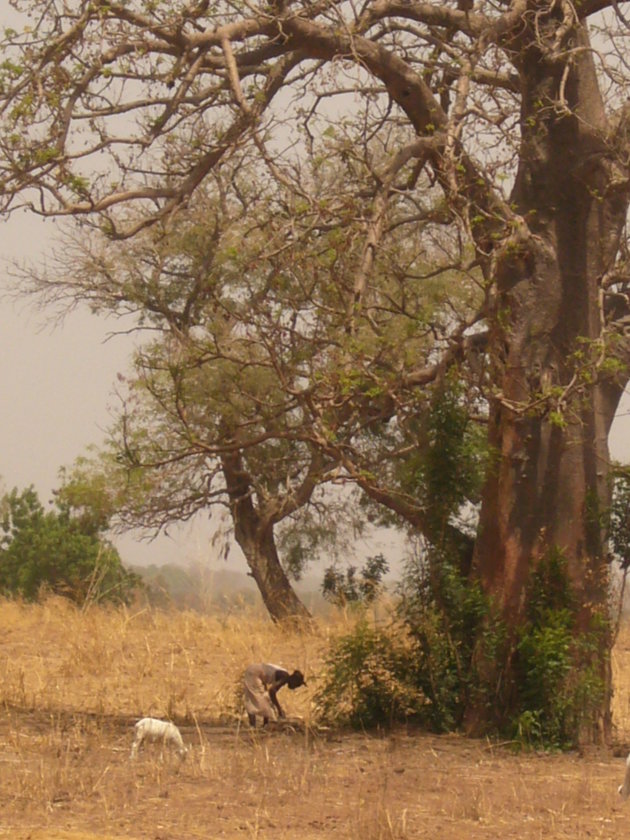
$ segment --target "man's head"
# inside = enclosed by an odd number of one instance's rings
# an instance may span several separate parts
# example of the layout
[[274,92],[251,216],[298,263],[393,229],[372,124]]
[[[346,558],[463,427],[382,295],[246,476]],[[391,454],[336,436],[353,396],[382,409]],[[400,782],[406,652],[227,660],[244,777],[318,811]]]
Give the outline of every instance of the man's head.
[[287,682],[288,687],[292,690],[306,684],[304,677],[301,671],[297,670],[293,670],[295,671],[289,675]]

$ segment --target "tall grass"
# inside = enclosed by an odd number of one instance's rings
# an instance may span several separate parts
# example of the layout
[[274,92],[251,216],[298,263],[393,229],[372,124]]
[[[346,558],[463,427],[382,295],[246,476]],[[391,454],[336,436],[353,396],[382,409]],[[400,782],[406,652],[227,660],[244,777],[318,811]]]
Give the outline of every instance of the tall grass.
[[[346,632],[355,624],[357,616],[340,611],[321,624],[315,633],[300,633],[276,626],[262,614],[251,609],[230,615],[203,615],[193,612],[94,607],[84,611],[62,598],[51,597],[38,605],[0,599],[0,704],[29,709],[59,710],[128,717],[150,715],[184,721],[229,722],[239,715],[240,676],[248,663],[267,660],[304,671],[309,686],[285,695],[288,711],[311,722],[312,701],[331,641]],[[622,626],[612,656],[614,688],[613,717],[619,739],[630,742],[630,621]]]
[[290,693],[289,710],[309,720],[310,701],[330,636],[348,626],[342,615],[316,633],[288,632],[260,615],[249,612],[227,616],[210,616],[189,612],[167,612],[94,607],[84,612],[62,598],[51,597],[41,604],[24,604],[17,601],[0,601],[0,703],[51,710],[86,711],[109,715],[150,715],[190,721],[200,718],[214,722],[234,718],[240,675],[248,664],[258,661],[271,661],[302,670],[307,676],[309,687]]

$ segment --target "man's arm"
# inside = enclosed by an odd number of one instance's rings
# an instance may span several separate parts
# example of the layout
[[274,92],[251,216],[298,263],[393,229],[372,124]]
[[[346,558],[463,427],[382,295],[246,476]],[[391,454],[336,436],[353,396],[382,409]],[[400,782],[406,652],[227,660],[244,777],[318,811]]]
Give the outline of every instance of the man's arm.
[[269,688],[269,696],[278,713],[280,718],[285,718],[286,716],[284,711],[280,705],[276,695],[278,690],[284,686],[287,682],[289,677],[288,673],[283,671],[277,671],[275,675],[274,681]]

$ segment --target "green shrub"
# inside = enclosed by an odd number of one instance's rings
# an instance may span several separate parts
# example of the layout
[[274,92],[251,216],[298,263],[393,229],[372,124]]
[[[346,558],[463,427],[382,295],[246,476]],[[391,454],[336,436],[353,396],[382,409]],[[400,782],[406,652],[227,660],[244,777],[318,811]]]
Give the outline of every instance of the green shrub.
[[323,685],[315,697],[320,717],[325,722],[352,726],[356,728],[371,728],[381,725],[389,725],[418,715],[427,700],[414,682],[410,666],[413,656],[403,637],[396,636],[391,627],[388,631],[371,628],[364,618],[359,622],[351,633],[338,639],[333,646],[327,659]]
[[598,650],[608,626],[593,626],[585,632],[579,632],[577,624],[578,607],[571,591],[565,559],[560,551],[552,549],[531,576],[528,599],[528,620],[519,630],[515,648],[515,680],[519,702],[513,721],[513,737],[521,744],[535,746],[569,747],[577,744],[582,726],[590,723],[597,714],[603,697],[604,685],[597,668]]
[[423,712],[424,723],[434,731],[452,731],[460,726],[473,692],[479,692],[480,679],[473,662],[476,644],[482,631],[488,635],[488,648],[497,628],[491,621],[488,602],[479,584],[466,579],[444,554],[432,551],[424,561],[410,564],[404,580],[399,615],[415,645],[416,656],[413,665],[415,681],[427,698],[427,704]]
[[477,688],[472,662],[475,640],[489,613],[486,600],[478,585],[470,585],[451,564],[444,560],[429,567],[425,562],[408,567],[399,607],[390,627],[372,630],[363,619],[352,633],[337,641],[329,654],[324,682],[317,699],[321,717],[328,722],[334,721],[367,728],[412,719],[434,731],[443,732],[459,728],[471,692]]
[[605,687],[598,669],[601,646],[606,643],[607,621],[593,621],[587,632],[578,632],[578,605],[573,596],[563,554],[552,549],[530,577],[526,621],[509,635],[505,623],[496,617],[479,583],[465,578],[448,558],[434,551],[408,569],[395,619],[387,629],[373,629],[363,620],[352,633],[337,641],[329,655],[324,683],[318,695],[320,714],[327,721],[369,728],[412,718],[433,731],[444,732],[461,728],[470,709],[485,710],[491,734],[507,737],[524,746],[565,748],[577,744],[582,727],[591,726],[599,710]]

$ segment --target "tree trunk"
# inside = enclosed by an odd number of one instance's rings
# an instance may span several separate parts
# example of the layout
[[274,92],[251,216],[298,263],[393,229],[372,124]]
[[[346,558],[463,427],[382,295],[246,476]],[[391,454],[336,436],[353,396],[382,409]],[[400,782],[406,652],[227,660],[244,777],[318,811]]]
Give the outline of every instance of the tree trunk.
[[271,619],[278,622],[289,620],[304,624],[311,624],[312,617],[293,589],[281,564],[276,547],[273,532],[273,524],[256,510],[252,497],[250,481],[244,470],[240,453],[222,455],[222,465],[231,506],[236,541],[242,550]]
[[293,589],[279,560],[271,527],[260,532],[253,524],[242,521],[237,525],[235,521],[236,539],[244,554],[270,616],[275,621],[296,621],[301,624],[311,624],[311,615]]
[[[605,353],[600,280],[613,263],[625,220],[627,201],[614,190],[615,165],[606,137],[607,127],[586,30],[576,25],[577,49],[569,66],[547,62],[532,33],[518,65],[522,87],[522,155],[511,203],[529,226],[530,236],[507,243],[496,259],[495,277],[497,298],[489,350],[496,389],[491,398],[489,438],[497,459],[485,486],[473,567],[509,628],[515,629],[525,619],[527,588],[531,572],[551,548],[561,551],[566,559],[569,578],[580,606],[578,629],[587,630],[595,613],[607,610],[608,580],[604,521],[610,502],[608,435],[622,388],[604,377],[599,362]],[[473,708],[469,717],[473,729],[482,727],[488,712]],[[607,648],[601,649],[601,673],[607,671]],[[609,697],[601,716],[609,722]],[[504,678],[509,679],[509,661]]]

